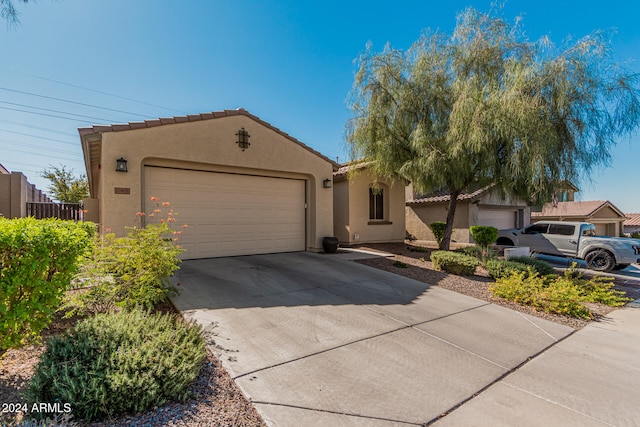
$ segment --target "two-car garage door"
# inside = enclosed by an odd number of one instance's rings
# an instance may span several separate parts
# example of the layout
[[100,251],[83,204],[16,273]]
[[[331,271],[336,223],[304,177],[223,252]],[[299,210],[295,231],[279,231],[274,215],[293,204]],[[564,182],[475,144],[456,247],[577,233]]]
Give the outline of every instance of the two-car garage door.
[[[180,238],[180,243],[186,250],[183,258],[189,259],[267,253],[299,251],[305,250],[305,180],[211,172],[145,166],[145,212],[148,214],[158,207],[157,203],[168,202],[177,215],[173,228],[184,231]],[[152,218],[146,217],[147,222],[160,220],[156,215]],[[159,198],[158,202],[151,201],[151,197]],[[168,208],[160,206],[164,214]],[[180,228],[185,223],[188,228]]]

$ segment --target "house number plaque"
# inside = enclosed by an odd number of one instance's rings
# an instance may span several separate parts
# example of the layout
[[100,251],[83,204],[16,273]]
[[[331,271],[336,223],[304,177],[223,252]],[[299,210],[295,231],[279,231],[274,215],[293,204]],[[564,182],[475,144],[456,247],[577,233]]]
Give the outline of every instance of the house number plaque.
[[114,193],[117,194],[130,194],[130,188],[126,187],[114,187]]

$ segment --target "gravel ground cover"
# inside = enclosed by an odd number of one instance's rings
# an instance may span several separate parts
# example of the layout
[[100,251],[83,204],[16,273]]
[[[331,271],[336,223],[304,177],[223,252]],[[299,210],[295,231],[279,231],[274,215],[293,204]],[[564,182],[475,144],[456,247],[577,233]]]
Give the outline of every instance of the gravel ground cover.
[[[392,243],[390,244],[369,244],[359,247],[363,249],[386,252],[396,254],[392,257],[379,258],[360,260],[356,262],[437,286],[525,313],[571,327],[577,330],[587,325],[590,321],[562,315],[547,313],[500,298],[494,297],[488,289],[492,281],[484,269],[478,268],[475,275],[467,277],[451,275],[444,272],[433,270],[432,264],[429,260],[431,251],[437,249],[416,247],[410,244]],[[635,299],[640,298],[640,284],[616,283],[615,289],[626,291],[628,297]],[[617,308],[597,303],[589,304],[589,308],[596,313],[596,321]],[[403,263],[407,267],[399,267],[397,262]]]
[[[235,426],[265,426],[264,422],[253,406],[245,397],[214,355],[208,352],[198,377],[190,387],[193,398],[183,403],[170,403],[139,414],[87,424],[78,425],[94,427],[116,427],[125,426],[142,427],[161,426],[184,427]],[[44,350],[44,345],[33,345],[17,350],[10,350],[0,356],[0,403],[24,403],[21,393],[27,388],[29,380],[34,372],[40,356]],[[57,319],[45,333],[44,338],[62,332],[76,323],[77,319]],[[0,413],[0,426],[15,426],[22,418],[22,413]],[[156,309],[164,312],[176,310],[167,302]]]

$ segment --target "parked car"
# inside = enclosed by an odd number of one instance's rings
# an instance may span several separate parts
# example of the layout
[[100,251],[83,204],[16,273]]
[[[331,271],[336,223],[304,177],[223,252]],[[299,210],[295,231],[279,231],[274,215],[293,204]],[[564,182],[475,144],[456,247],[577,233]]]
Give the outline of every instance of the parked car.
[[640,263],[640,239],[605,237],[596,236],[596,228],[592,223],[580,222],[540,221],[521,229],[499,230],[496,244],[507,246],[527,246],[533,252],[586,260],[588,268],[599,271],[608,271],[622,269],[633,263]]

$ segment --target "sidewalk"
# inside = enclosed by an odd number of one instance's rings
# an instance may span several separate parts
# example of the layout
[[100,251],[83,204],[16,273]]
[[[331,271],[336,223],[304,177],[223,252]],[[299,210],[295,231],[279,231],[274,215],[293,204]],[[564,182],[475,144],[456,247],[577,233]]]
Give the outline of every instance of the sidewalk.
[[560,342],[432,425],[439,427],[457,426],[640,426],[640,418],[638,414],[640,375],[640,299],[611,313],[602,322],[594,322]]

